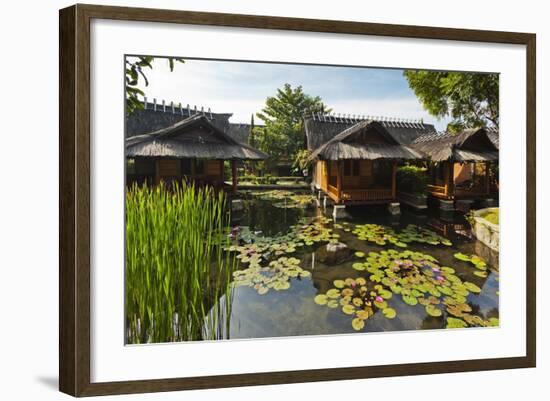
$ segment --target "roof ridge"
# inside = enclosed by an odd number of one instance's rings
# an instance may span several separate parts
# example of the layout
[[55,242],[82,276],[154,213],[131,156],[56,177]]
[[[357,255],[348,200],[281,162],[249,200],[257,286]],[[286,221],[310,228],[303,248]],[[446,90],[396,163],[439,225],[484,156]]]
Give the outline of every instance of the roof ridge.
[[[150,110],[174,114],[184,115],[185,113],[189,116],[200,114],[204,115],[212,119],[214,115],[228,115],[231,117],[234,113],[226,113],[212,112],[209,106],[205,112],[205,106],[200,106],[200,111],[195,104],[193,109],[188,103],[184,108],[181,102],[176,103],[172,100],[168,106],[167,102],[162,98],[162,103],[157,103],[157,99],[153,97],[153,102],[148,102],[148,98],[144,97],[142,102],[144,106],[144,110]],[[152,107],[147,106],[151,105]]]
[[304,119],[311,118],[313,121],[339,123],[355,123],[366,120],[376,121],[385,126],[407,128],[424,128],[430,124],[425,123],[422,119],[416,119],[396,117],[382,116],[360,115],[355,114],[329,113],[312,112],[304,114]]

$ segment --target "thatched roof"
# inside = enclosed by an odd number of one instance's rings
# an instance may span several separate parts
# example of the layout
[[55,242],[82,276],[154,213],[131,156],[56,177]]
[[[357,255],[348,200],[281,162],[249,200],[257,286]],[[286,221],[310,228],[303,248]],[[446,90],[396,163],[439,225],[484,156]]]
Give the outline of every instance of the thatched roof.
[[246,123],[229,123],[229,126],[226,132],[227,134],[237,141],[244,144],[250,144],[250,136],[251,132],[254,127],[265,127],[262,125],[254,124],[254,125]]
[[202,108],[183,107],[180,105],[176,105],[172,102],[168,103],[165,102],[160,104],[143,101],[144,110],[136,110],[126,117],[126,137],[145,134],[160,130],[171,126],[190,117],[197,115],[203,115],[214,125],[221,130],[227,132],[229,129],[230,124],[229,120],[233,113],[214,113],[207,109],[206,111]]
[[[310,156],[311,160],[317,159],[324,160],[365,159],[371,160],[382,159],[401,160],[422,159],[423,155],[411,148],[400,143],[392,134],[381,122],[370,120],[362,120],[332,137],[315,149]],[[314,137],[313,133],[310,129],[310,135]],[[324,135],[329,136],[325,133],[329,130],[325,130]]]
[[141,135],[160,130],[171,126],[190,117],[197,115],[203,115],[215,126],[240,143],[245,144],[249,143],[250,132],[252,127],[251,124],[241,123],[232,123],[228,120],[234,115],[231,113],[220,113],[212,112],[209,108],[205,111],[202,107],[198,109],[188,106],[175,105],[172,101],[168,104],[165,102],[160,104],[143,101],[143,110],[136,110],[126,117],[126,137]]
[[384,127],[387,132],[401,145],[409,145],[420,136],[436,132],[435,126],[418,121],[403,120],[384,118],[357,118],[343,117],[331,115],[321,115],[316,114],[306,116],[304,120],[305,129],[307,140],[307,147],[312,152],[333,138],[344,130],[351,127],[364,120],[375,121]]
[[241,144],[212,123],[210,119],[200,113],[163,129],[147,134],[130,137],[126,139],[126,157],[163,157],[186,158],[220,159],[261,160],[269,157],[264,153],[245,144]]
[[498,131],[494,128],[478,128],[474,129],[467,129],[461,132],[455,134],[447,133],[439,133],[427,135],[417,138],[411,146],[416,150],[426,154],[432,161],[437,162],[445,161],[449,160],[459,162],[488,161],[495,161],[499,159],[498,144]]

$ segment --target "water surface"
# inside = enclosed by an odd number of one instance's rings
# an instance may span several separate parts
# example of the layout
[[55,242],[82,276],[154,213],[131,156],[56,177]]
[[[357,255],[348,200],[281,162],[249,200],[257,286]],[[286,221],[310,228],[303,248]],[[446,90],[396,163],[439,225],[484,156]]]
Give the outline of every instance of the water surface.
[[[241,286],[234,288],[233,296],[229,339],[351,333],[357,332],[351,325],[351,317],[342,312],[340,307],[332,309],[315,303],[314,298],[332,288],[334,280],[369,276],[369,272],[353,270],[352,265],[360,260],[354,253],[360,251],[366,253],[390,249],[418,251],[435,257],[441,266],[451,266],[460,279],[477,285],[481,290],[480,294],[470,293],[467,297],[467,303],[472,309],[471,314],[477,315],[483,319],[498,318],[498,255],[471,236],[469,225],[460,213],[443,218],[433,211],[418,215],[403,208],[401,216],[390,216],[383,207],[347,207],[350,217],[344,220],[330,221],[325,224],[339,235],[339,240],[350,248],[350,258],[336,264],[322,262],[326,242],[296,248],[296,252],[285,256],[299,258],[299,267],[310,272],[312,276],[291,278],[289,289],[277,291],[271,290],[261,296],[253,287]],[[331,217],[332,208],[285,208],[284,201],[263,200],[247,193],[244,202],[244,211],[234,214],[233,225],[243,233],[253,233],[254,238],[265,236],[273,238],[287,233],[304,218]],[[448,314],[444,312],[440,317],[429,316],[422,305],[411,306],[403,302],[400,296],[395,295],[386,303],[398,313],[394,319],[388,319],[381,313],[376,313],[365,321],[365,326],[359,332],[373,332],[446,328]],[[411,243],[404,249],[388,244],[381,246],[362,240],[350,231],[346,232],[341,226],[342,222],[352,228],[358,224],[377,224],[389,227],[398,232],[411,224],[434,231],[452,242],[452,246]],[[488,263],[487,277],[479,277],[470,263],[457,260],[453,255],[458,252],[483,257]],[[241,242],[250,240],[243,234]],[[247,264],[242,264],[241,268],[245,269]]]

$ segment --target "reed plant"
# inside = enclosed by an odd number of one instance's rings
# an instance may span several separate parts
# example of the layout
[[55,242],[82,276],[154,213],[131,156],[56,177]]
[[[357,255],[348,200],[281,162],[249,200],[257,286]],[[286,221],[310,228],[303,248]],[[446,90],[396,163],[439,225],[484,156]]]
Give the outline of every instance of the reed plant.
[[139,343],[221,339],[228,337],[231,311],[231,278],[236,262],[233,256],[223,250],[229,240],[227,234],[230,222],[224,192],[215,192],[211,187],[199,188],[189,184],[174,185],[169,189],[162,184],[154,188],[133,186],[128,189],[126,196],[126,245],[125,298],[127,343]]

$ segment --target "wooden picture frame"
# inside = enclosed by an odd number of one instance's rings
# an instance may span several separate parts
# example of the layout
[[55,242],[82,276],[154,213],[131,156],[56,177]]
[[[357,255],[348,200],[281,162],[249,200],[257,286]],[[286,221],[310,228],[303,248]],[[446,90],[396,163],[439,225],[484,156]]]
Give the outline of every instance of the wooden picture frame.
[[[536,39],[535,34],[336,21],[195,12],[85,5],[75,5],[61,10],[59,18],[60,36],[59,104],[60,138],[60,190],[59,213],[60,217],[59,316],[59,391],[75,396],[87,396],[259,385],[382,377],[534,367],[536,362],[536,278],[535,257],[536,235],[536,161],[535,129],[536,111],[535,61]],[[190,24],[229,27],[253,28],[429,39],[526,45],[527,153],[527,201],[526,231],[527,235],[526,320],[526,356],[518,357],[404,364],[398,365],[339,368],[214,376],[92,383],[90,379],[90,208],[90,22],[94,18],[116,20]]]

